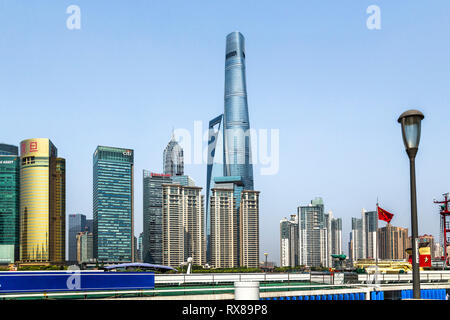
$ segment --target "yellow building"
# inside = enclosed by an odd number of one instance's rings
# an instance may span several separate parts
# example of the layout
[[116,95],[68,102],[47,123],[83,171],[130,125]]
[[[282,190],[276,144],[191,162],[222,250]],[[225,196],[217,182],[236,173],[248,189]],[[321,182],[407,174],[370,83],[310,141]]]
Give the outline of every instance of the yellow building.
[[65,159],[57,157],[57,149],[49,139],[43,138],[23,140],[20,145],[20,201],[20,257],[21,263],[61,264],[65,262]]

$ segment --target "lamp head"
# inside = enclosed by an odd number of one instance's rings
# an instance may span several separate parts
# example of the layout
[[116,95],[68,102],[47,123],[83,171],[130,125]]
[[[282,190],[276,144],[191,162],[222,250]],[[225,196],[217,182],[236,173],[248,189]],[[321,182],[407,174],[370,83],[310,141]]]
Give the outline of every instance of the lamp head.
[[403,141],[407,152],[413,151],[417,152],[420,140],[421,128],[421,122],[424,118],[424,115],[420,111],[416,110],[408,110],[400,115],[398,121],[401,125]]

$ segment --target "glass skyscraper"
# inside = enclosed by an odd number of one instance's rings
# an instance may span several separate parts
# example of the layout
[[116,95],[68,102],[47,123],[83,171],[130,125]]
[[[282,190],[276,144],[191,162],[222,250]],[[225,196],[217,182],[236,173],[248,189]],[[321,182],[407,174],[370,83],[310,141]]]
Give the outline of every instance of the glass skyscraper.
[[69,262],[77,262],[77,234],[81,232],[85,232],[87,227],[86,222],[86,216],[82,214],[70,214],[69,217],[68,242],[68,248],[69,254],[68,258]]
[[19,259],[19,239],[20,195],[20,160],[18,156],[18,147],[4,144],[0,144],[0,263],[14,263],[14,261]]
[[247,95],[245,67],[245,41],[243,35],[238,32],[231,32],[226,39],[225,74],[224,115],[223,121],[224,125],[224,160],[225,158],[224,173],[225,176],[240,176],[244,185],[244,190],[253,190],[253,167],[251,161],[250,128],[247,99]]
[[168,174],[161,174],[153,173],[143,169],[143,250],[143,259],[145,263],[162,264],[163,259],[162,254],[162,213],[163,197],[162,184],[172,184],[172,177]]
[[184,159],[183,150],[175,139],[173,135],[171,139],[164,151],[163,156],[163,166],[164,174],[168,174],[172,176],[182,176],[184,173]]
[[[211,190],[214,185],[214,178],[224,176],[237,176],[241,178],[244,190],[254,190],[253,171],[253,166],[251,160],[251,151],[249,113],[248,110],[245,65],[245,40],[243,36],[240,32],[232,32],[226,38],[225,65],[224,113],[209,121],[209,134],[208,145],[206,203],[206,222],[207,256],[210,261],[210,239],[211,235],[210,216],[210,204]],[[241,202],[236,202],[237,210]]]
[[93,155],[93,207],[94,229],[94,257],[100,262],[108,263],[123,262],[130,262],[134,261],[134,237],[133,196],[133,176],[134,154],[133,150],[120,148],[102,146],[98,146]]

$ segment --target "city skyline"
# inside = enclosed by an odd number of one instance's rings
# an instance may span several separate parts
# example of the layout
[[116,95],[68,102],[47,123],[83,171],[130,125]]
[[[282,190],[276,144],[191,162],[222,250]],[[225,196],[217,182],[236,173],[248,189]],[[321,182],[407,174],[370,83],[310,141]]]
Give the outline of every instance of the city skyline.
[[[280,128],[280,171],[274,176],[262,176],[255,166],[255,189],[261,191],[260,208],[261,252],[269,252],[269,260],[279,261],[279,239],[273,239],[272,234],[278,234],[279,218],[295,213],[296,208],[317,196],[322,197],[328,209],[343,220],[343,240],[345,252],[352,217],[358,216],[362,208],[373,212],[378,198],[380,206],[395,214],[395,225],[410,229],[408,164],[396,119],[405,109],[418,108],[425,114],[417,163],[419,234],[439,235],[439,208],[432,202],[447,191],[450,173],[445,171],[448,150],[439,145],[447,138],[442,122],[450,113],[447,106],[450,98],[445,86],[450,46],[441,40],[449,26],[445,13],[450,8],[448,3],[439,0],[434,7],[416,2],[402,5],[379,1],[383,19],[381,31],[368,30],[365,25],[369,2],[338,4],[325,1],[330,10],[318,10],[316,5],[288,3],[283,9],[266,2],[252,10],[249,4],[242,4],[242,11],[226,19],[221,16],[232,11],[223,4],[214,9],[204,3],[202,14],[197,9],[201,2],[188,7],[180,3],[179,8],[140,3],[134,8],[114,4],[107,15],[102,5],[79,0],[83,22],[80,31],[65,30],[65,9],[71,2],[55,6],[45,1],[39,4],[10,4],[0,13],[1,33],[8,43],[1,55],[5,77],[0,79],[5,94],[1,96],[0,105],[8,118],[0,142],[15,145],[30,137],[46,137],[52,140],[66,160],[67,214],[81,213],[92,219],[92,152],[98,144],[135,149],[135,236],[142,232],[142,169],[163,173],[161,155],[173,126],[193,130],[193,121],[201,120],[206,130],[208,121],[223,109],[223,67],[224,37],[233,30],[240,30],[248,41],[247,75],[252,128]],[[206,165],[185,164],[185,172],[206,189]],[[198,16],[197,25],[183,17],[185,12]],[[420,14],[430,23],[416,25],[413,18]],[[254,22],[261,19],[268,22],[265,28]]]

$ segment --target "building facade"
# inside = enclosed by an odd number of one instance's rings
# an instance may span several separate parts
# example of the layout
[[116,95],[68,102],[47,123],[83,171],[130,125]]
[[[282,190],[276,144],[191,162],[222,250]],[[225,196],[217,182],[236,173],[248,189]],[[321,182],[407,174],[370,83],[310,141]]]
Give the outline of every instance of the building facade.
[[93,215],[94,221],[93,225],[94,229],[93,235],[94,243],[94,257],[100,262],[107,263],[130,262],[134,261],[134,218],[133,197],[134,191],[133,182],[134,154],[133,150],[129,149],[101,146],[98,146],[95,151],[93,157]]
[[175,139],[173,135],[171,139],[164,151],[163,156],[163,168],[164,174],[168,174],[172,176],[180,176],[184,175],[184,159],[183,150]]
[[363,219],[356,218],[352,218],[351,223],[351,227],[352,227],[351,231],[352,249],[350,256],[353,263],[360,259],[364,259],[365,258],[364,249],[364,243],[365,245],[364,236]]
[[319,198],[315,198],[308,206],[302,206],[298,207],[299,225],[299,245],[300,249],[299,252],[300,264],[303,265],[313,267],[323,267],[328,266],[328,259],[329,255],[328,250],[327,228],[325,219],[323,199]]
[[87,226],[86,221],[86,216],[82,214],[70,214],[68,218],[68,225],[69,223],[68,232],[68,249],[69,253],[68,258],[69,262],[74,262],[78,261],[77,256],[77,237],[78,233],[86,231]]
[[57,157],[57,149],[49,139],[40,138],[21,141],[20,148],[20,258],[22,263],[61,264],[65,262],[65,159]]
[[243,190],[241,196],[239,211],[239,223],[240,231],[239,229],[240,247],[240,266],[250,268],[259,268],[260,264],[259,257],[259,196],[260,192],[251,190]]
[[163,198],[162,209],[162,264],[174,267],[178,267],[185,263],[189,257],[193,259],[193,265],[202,265],[206,263],[206,256],[204,230],[204,200],[201,194],[201,187],[196,187],[184,186],[177,184],[163,184],[162,189]]
[[280,267],[295,267],[299,265],[299,237],[298,216],[295,214],[290,216],[290,220],[283,218],[280,222]]
[[406,251],[408,247],[408,229],[406,228],[392,226],[389,222],[385,227],[379,228],[377,236],[378,236],[379,251],[379,259],[394,260],[404,260],[408,258]]
[[79,264],[86,263],[91,263],[95,261],[94,259],[93,240],[93,233],[88,231],[83,231],[85,232],[81,232],[77,233],[76,238],[76,260]]
[[143,175],[143,254],[142,252],[144,263],[161,264],[163,263],[162,249],[163,245],[162,217],[163,197],[163,184],[172,184],[172,177],[168,174],[159,174],[144,170]]
[[239,247],[238,234],[239,230],[238,225],[238,215],[236,207],[236,203],[235,190],[229,186],[222,185],[214,188],[212,190],[210,202],[211,224],[211,266],[215,268],[235,268],[239,266]]
[[20,215],[20,159],[18,155],[18,147],[4,144],[0,144],[0,264],[6,264],[13,263],[19,259],[19,245],[20,231],[19,227]]

